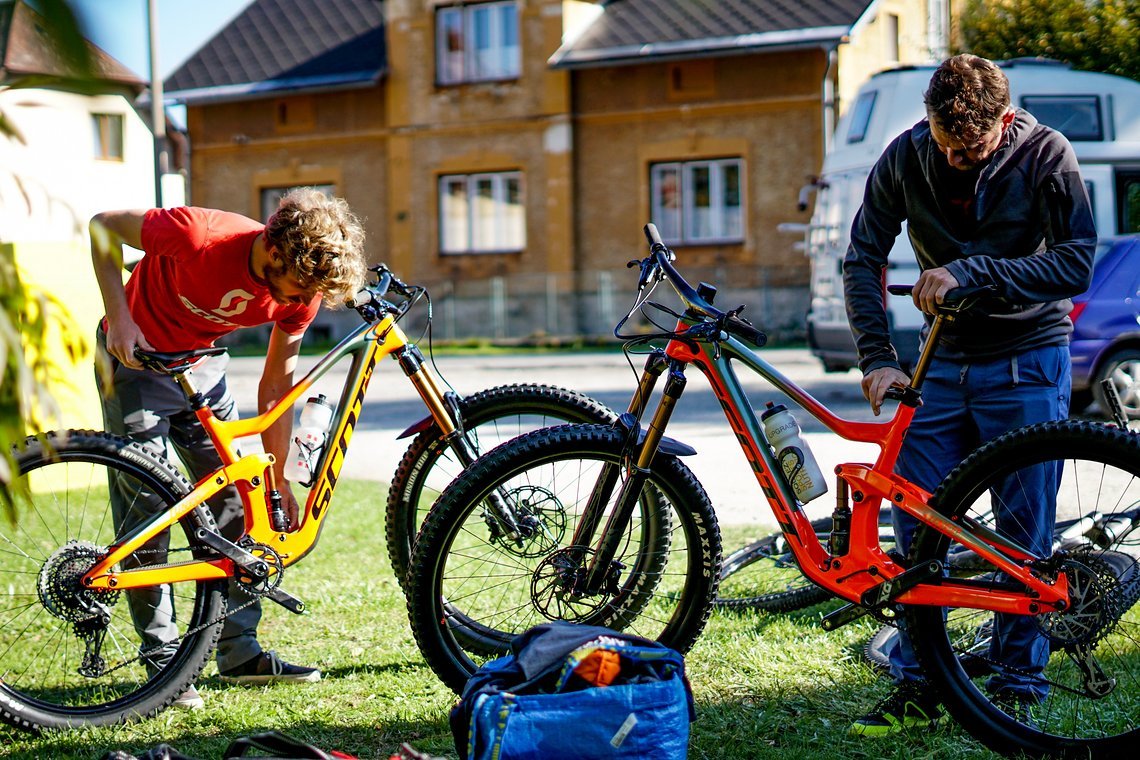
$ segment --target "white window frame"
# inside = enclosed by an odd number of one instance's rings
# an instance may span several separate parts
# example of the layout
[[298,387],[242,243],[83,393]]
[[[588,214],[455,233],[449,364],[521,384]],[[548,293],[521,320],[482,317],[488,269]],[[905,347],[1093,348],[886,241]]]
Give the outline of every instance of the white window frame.
[[[738,243],[743,241],[745,208],[744,195],[744,158],[723,158],[721,159],[663,162],[653,163],[650,167],[651,216],[661,231],[663,239],[674,244]],[[708,172],[709,195],[707,206],[698,206],[694,183],[695,175],[703,170]],[[729,168],[735,168],[737,179],[737,206],[730,206],[725,203],[726,189],[726,175]],[[671,177],[672,185],[669,191],[674,194],[671,204],[665,196],[666,182]]]
[[[497,0],[499,1],[442,7],[436,10],[436,82],[441,85],[453,85],[473,82],[510,80],[519,78],[521,54],[518,7],[516,0]],[[448,45],[448,33],[457,31],[460,35],[461,50],[451,52]],[[482,56],[477,45],[483,32],[487,35]],[[508,27],[513,36],[513,41],[509,39]]]
[[[437,185],[439,204],[439,247],[441,255],[458,255],[520,252],[526,248],[526,212],[524,179],[521,171],[440,175]],[[490,188],[490,205],[480,207],[480,187]],[[453,207],[451,188],[460,188],[462,192],[461,205]],[[510,197],[512,181],[517,195],[517,203],[511,203]]]

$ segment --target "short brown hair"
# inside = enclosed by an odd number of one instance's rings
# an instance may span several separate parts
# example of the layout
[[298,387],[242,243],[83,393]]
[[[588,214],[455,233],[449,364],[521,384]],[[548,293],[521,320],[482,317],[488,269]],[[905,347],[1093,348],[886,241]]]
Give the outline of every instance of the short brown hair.
[[1010,107],[1009,82],[1003,71],[991,61],[971,54],[961,54],[948,59],[937,68],[924,95],[928,118],[949,135],[964,141],[976,140],[994,127]]
[[367,270],[363,249],[364,232],[361,224],[344,199],[330,197],[310,186],[290,190],[281,200],[276,211],[268,219],[264,232],[266,240],[281,253],[286,267],[302,287],[315,289],[325,296],[325,305],[331,307],[339,306],[358,292],[365,282]]

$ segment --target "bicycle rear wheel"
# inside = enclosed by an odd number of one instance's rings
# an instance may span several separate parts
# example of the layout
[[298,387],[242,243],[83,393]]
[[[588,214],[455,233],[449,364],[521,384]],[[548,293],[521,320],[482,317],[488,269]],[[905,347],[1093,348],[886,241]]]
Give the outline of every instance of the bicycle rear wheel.
[[[985,611],[961,608],[908,607],[905,615],[916,652],[924,670],[959,723],[993,749],[1001,752],[1089,757],[1131,755],[1140,736],[1140,569],[1140,436],[1085,421],[1065,421],[1031,426],[1005,435],[978,450],[953,471],[931,500],[943,513],[961,521],[993,508],[998,534],[1012,541],[1022,527],[1005,506],[1005,495],[1017,491],[1031,499],[1044,498],[1027,490],[1033,471],[1050,473],[1050,482],[1058,482],[1057,520],[1088,519],[1084,545],[1053,551],[1032,564],[1044,578],[1066,577],[1070,595],[1070,609],[1033,616],[996,615]],[[927,527],[917,533],[911,555],[912,564],[946,557],[950,539]],[[996,588],[1020,588],[975,554],[973,584]],[[1044,670],[1030,657],[1017,661],[1017,653],[1035,651],[1044,651]],[[990,629],[990,642],[1004,642],[1004,653],[994,644],[978,647],[978,632]]]
[[[141,517],[178,501],[191,487],[170,464],[129,440],[91,431],[66,431],[29,439],[15,454],[18,473],[15,483],[17,524],[0,526],[0,637],[0,718],[16,727],[33,730],[116,724],[151,716],[171,703],[199,675],[218,638],[225,597],[222,582],[193,582],[128,592],[87,590],[77,582],[119,539],[111,515],[109,483],[116,483],[131,514]],[[199,506],[169,533],[169,550],[143,549],[131,556],[141,565],[157,565],[194,556],[193,530],[215,527],[208,509]],[[133,623],[132,606],[151,617],[162,638],[144,638]]]
[[[617,416],[604,405],[582,394],[554,386],[520,384],[496,387],[467,396],[459,404],[467,441],[476,454],[486,452],[503,442],[535,429],[566,423],[586,423],[611,424]],[[390,485],[386,513],[386,541],[393,570],[402,588],[406,588],[406,576],[415,537],[428,511],[443,490],[464,468],[437,425],[433,425],[416,436],[403,456]]]
[[[707,620],[718,577],[720,545],[718,528],[707,496],[691,472],[675,456],[656,457],[603,590],[586,591],[581,583],[594,548],[573,545],[571,540],[603,467],[623,467],[623,432],[600,426],[565,426],[531,432],[486,454],[450,485],[430,512],[416,543],[409,580],[408,608],[414,635],[429,665],[446,684],[458,693],[483,660],[505,652],[511,638],[537,624],[558,619],[628,631],[684,651],[692,645]],[[504,498],[517,514],[533,517],[530,539],[520,542],[506,540],[487,497]],[[473,643],[472,628],[484,634],[477,645]]]

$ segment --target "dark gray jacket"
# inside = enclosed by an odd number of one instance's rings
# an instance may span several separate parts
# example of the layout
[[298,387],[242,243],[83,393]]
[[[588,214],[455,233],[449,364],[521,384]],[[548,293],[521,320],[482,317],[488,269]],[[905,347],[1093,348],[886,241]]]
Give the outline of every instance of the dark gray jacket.
[[1039,123],[1030,113],[1019,109],[1003,141],[979,176],[973,211],[977,225],[971,235],[958,237],[949,224],[945,198],[938,192],[939,162],[947,162],[932,139],[926,119],[897,137],[885,150],[868,177],[863,205],[855,217],[843,270],[846,306],[864,373],[883,366],[900,366],[889,338],[883,281],[888,255],[905,219],[909,238],[921,269],[945,266],[962,285],[994,284],[1005,303],[983,316],[961,317],[945,329],[936,355],[958,361],[991,359],[1046,345],[1066,345],[1072,329],[1069,298],[1088,289],[1096,237],[1089,200],[1072,147],[1061,134]]

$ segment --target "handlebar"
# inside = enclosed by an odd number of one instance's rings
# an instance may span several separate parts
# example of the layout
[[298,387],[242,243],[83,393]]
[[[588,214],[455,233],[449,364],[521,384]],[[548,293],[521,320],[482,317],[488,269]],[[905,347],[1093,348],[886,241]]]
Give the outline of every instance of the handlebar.
[[[382,263],[368,269],[377,275],[376,283],[364,287],[349,301],[348,306],[356,310],[367,321],[375,321],[385,314],[403,315],[417,297],[425,291],[422,287],[408,285],[394,275],[386,264]],[[385,298],[389,292],[394,293],[405,299],[401,305],[394,304]]]
[[690,285],[672,264],[676,254],[665,245],[655,225],[648,222],[643,231],[650,245],[650,255],[644,259],[629,262],[629,267],[640,266],[638,291],[642,292],[650,284],[662,280],[666,280],[680,298],[688,315],[708,319],[726,332],[760,347],[766,344],[767,338],[765,334],[739,315],[744,306],[727,312],[720,311],[710,303],[716,291],[715,287],[702,283],[697,289]]
[[[968,311],[984,300],[998,298],[997,289],[993,284],[974,286],[960,286],[949,290],[944,296],[943,302],[939,307],[939,311],[949,314],[957,314]],[[897,296],[911,296],[915,285],[891,284],[886,286],[889,294]]]

